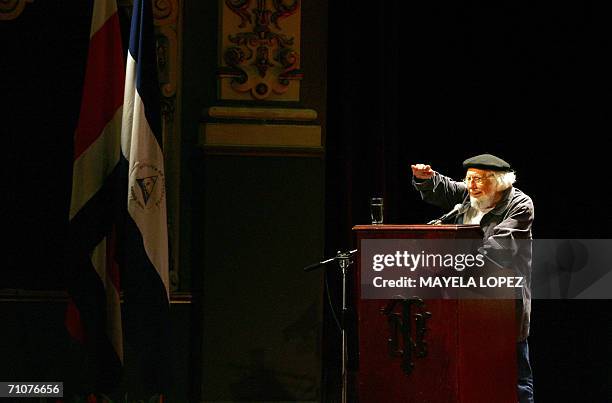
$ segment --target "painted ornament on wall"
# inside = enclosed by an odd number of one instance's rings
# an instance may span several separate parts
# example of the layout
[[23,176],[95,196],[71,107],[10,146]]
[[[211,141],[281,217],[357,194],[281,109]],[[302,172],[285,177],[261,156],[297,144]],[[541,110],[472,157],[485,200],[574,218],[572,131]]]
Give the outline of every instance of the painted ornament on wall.
[[303,75],[300,69],[300,23],[301,17],[300,0],[221,0],[221,28],[220,65],[218,79],[220,100],[229,100],[299,101],[300,81]]

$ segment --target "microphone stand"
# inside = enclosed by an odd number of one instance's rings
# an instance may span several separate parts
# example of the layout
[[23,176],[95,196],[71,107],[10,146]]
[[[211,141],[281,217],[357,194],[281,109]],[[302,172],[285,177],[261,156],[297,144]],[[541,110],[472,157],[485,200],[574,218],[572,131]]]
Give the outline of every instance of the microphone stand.
[[344,252],[338,251],[336,256],[305,267],[304,271],[308,272],[334,261],[337,261],[341,270],[342,276],[342,307],[340,323],[342,343],[342,391],[341,403],[347,403],[348,384],[347,369],[347,361],[348,357],[347,350],[347,343],[346,320],[347,313],[346,282],[346,275],[348,267],[354,262],[351,259],[353,255],[357,252],[357,249]]

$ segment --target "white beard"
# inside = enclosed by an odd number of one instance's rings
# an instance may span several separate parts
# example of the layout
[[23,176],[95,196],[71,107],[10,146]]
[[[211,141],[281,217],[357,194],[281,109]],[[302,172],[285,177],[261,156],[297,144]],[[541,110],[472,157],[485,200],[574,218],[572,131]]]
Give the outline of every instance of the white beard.
[[470,201],[471,207],[481,212],[490,208],[493,207],[493,199],[495,195],[491,195],[489,196],[482,196],[478,198],[473,198],[475,197],[470,196]]

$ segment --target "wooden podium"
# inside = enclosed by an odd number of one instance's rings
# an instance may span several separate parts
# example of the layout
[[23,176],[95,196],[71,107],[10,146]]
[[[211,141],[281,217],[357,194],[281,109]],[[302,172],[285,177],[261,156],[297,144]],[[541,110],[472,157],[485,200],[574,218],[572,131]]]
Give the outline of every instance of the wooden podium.
[[[361,268],[358,252],[354,268],[352,301],[355,309],[354,327],[349,327],[349,401],[364,403],[517,403],[516,332],[514,300],[484,299],[473,300],[451,299],[407,300],[369,300],[361,298],[360,274]],[[361,241],[368,239],[467,239],[482,238],[480,227],[475,225],[362,225],[354,227],[357,245],[361,251]]]

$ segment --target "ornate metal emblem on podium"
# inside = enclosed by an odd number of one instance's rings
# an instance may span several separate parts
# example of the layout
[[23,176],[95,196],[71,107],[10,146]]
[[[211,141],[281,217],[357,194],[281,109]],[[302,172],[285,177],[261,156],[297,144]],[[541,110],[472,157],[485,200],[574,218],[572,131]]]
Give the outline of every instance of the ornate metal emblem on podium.
[[[427,331],[426,322],[432,316],[430,312],[424,311],[425,305],[424,301],[416,296],[412,298],[392,300],[381,311],[388,319],[390,334],[388,341],[389,355],[392,357],[401,357],[401,368],[407,376],[413,371],[415,364],[413,360],[413,356],[423,358],[427,356],[427,344],[425,340],[425,336]],[[413,335],[413,317],[415,324],[414,338]],[[418,312],[413,314],[413,307],[419,310]],[[395,309],[399,306],[398,313]]]

